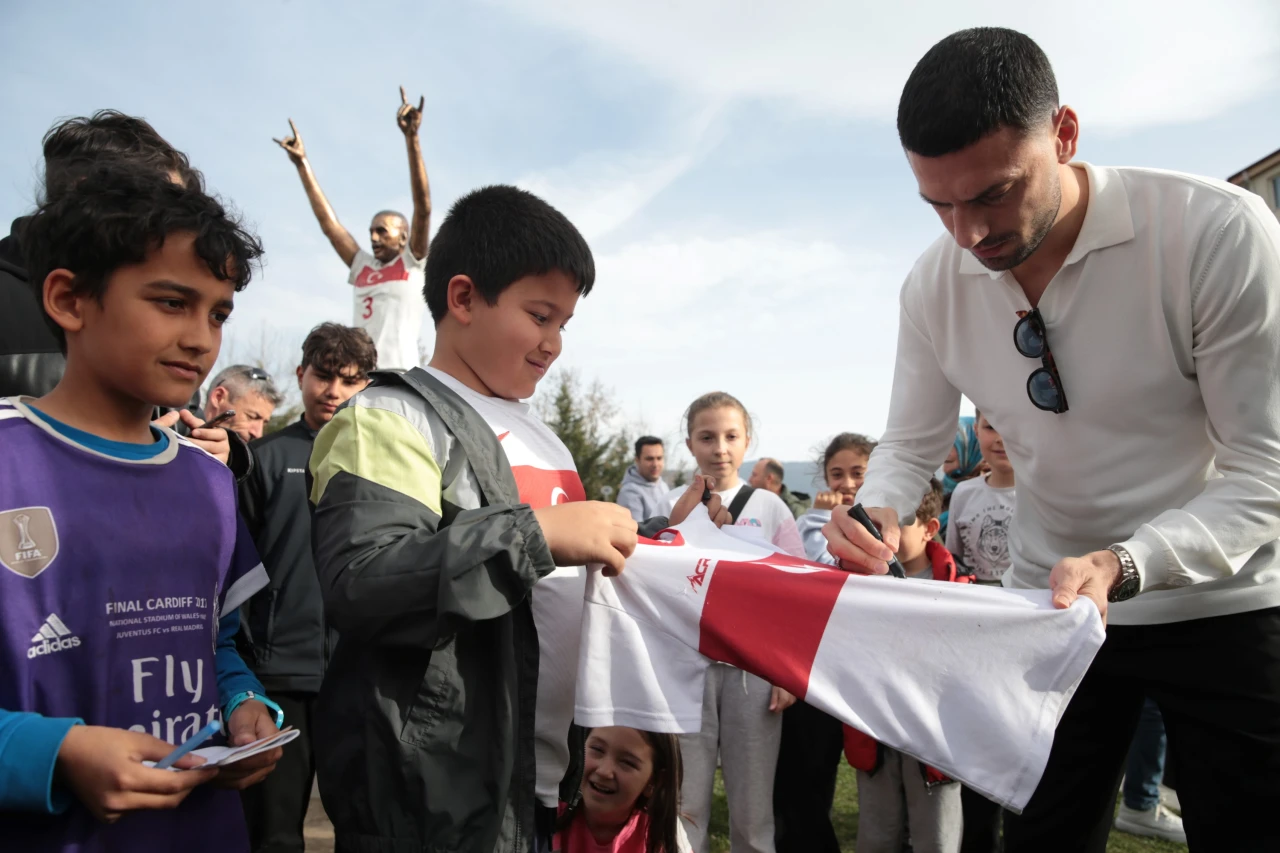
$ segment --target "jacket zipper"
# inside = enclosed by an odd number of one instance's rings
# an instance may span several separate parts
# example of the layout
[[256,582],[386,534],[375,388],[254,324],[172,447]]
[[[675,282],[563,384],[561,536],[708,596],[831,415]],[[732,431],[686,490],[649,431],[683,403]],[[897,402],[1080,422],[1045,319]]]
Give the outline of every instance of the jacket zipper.
[[274,627],[277,605],[277,601],[279,590],[272,587],[269,599],[269,606],[268,621],[264,646],[264,661],[269,660],[272,655],[274,643]]

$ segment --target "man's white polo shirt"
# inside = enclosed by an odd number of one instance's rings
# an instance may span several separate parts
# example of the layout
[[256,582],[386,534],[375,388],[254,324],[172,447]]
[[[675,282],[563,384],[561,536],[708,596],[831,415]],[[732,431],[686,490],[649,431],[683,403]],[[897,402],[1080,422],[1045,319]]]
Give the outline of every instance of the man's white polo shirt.
[[1142,594],[1108,609],[1111,624],[1155,624],[1243,612],[1280,605],[1280,256],[1280,225],[1259,197],[1224,182],[1164,171],[1075,164],[1086,171],[1090,188],[1087,212],[1075,245],[1039,303],[1070,410],[1060,415],[1038,410],[1028,399],[1025,383],[1040,361],[1022,356],[1013,345],[1013,327],[1030,305],[1011,273],[989,271],[945,234],[921,256],[902,287],[897,362],[888,428],[873,456],[858,499],[867,506],[893,506],[901,518],[913,514],[928,481],[953,440],[961,392],[973,401],[999,430],[1016,473],[1018,497],[1010,543],[1013,568],[1004,582],[1015,587],[1045,587],[1055,562],[1121,543],[1132,553],[1143,578]]

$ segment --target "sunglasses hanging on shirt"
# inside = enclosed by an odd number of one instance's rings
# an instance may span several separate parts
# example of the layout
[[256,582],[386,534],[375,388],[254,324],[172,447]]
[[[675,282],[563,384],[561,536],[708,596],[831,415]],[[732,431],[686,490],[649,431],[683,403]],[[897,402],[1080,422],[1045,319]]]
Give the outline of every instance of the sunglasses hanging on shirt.
[[1068,405],[1053,355],[1048,343],[1045,325],[1038,308],[1034,308],[1020,319],[1014,327],[1014,341],[1017,351],[1025,357],[1040,359],[1042,366],[1031,373],[1027,381],[1027,393],[1032,403],[1039,409],[1060,414],[1068,412]]

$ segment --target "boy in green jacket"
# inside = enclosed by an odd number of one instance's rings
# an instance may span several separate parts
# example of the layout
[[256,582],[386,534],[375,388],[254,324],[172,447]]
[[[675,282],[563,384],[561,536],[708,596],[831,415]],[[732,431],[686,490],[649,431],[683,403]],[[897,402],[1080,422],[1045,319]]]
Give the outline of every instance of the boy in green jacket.
[[539,198],[513,187],[493,185],[460,198],[438,231],[427,263],[425,297],[437,328],[434,352],[427,370],[380,374],[318,434],[311,462],[315,557],[329,619],[340,635],[318,702],[315,739],[321,793],[341,851],[444,850],[523,853],[540,848],[549,835],[560,782],[574,758],[568,745],[585,568],[591,562],[619,572],[637,542],[637,523],[615,503],[587,502],[569,451],[524,403],[561,351],[561,331],[594,283],[594,261],[585,240],[566,218]]

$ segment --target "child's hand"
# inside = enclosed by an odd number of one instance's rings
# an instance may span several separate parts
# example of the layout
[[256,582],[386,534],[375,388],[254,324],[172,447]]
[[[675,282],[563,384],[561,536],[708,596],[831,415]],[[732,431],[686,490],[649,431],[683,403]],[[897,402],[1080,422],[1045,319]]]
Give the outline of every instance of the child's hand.
[[773,713],[781,713],[786,709],[796,703],[797,698],[792,694],[780,687],[772,687],[771,699],[769,709]]
[[814,500],[813,509],[831,510],[845,502],[843,493],[832,491],[824,491],[818,493]]
[[[228,739],[231,746],[242,746],[272,735],[278,731],[273,713],[263,703],[253,700],[247,700],[238,706],[228,722]],[[221,787],[242,790],[260,782],[271,773],[282,754],[282,747],[278,747],[220,768],[216,784]]]
[[[147,734],[120,729],[94,726],[74,726],[68,733],[58,753],[56,771],[61,779],[99,820],[113,824],[125,811],[174,808],[197,786],[216,777],[215,769],[178,772],[148,768],[141,763],[145,760],[159,761],[175,749],[173,745]],[[175,763],[176,769],[198,767],[205,759],[189,754]]]
[[627,509],[616,504],[596,501],[566,503],[535,510],[535,514],[555,562],[558,566],[575,566],[593,563],[604,563],[604,575],[612,577],[623,571],[625,559],[634,552],[637,542],[637,525]]
[[[670,525],[675,526],[685,521],[699,504],[706,489],[715,489],[715,479],[698,473],[683,495],[678,499],[671,512],[668,519]],[[706,505],[710,517],[717,527],[733,523],[728,511],[723,505],[719,496],[713,494]]]

